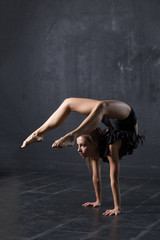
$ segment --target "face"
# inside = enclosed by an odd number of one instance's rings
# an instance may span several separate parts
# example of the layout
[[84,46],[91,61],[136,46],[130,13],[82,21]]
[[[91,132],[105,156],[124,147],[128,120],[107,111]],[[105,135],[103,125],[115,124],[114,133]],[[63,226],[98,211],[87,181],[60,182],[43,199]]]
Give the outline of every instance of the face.
[[77,138],[77,140],[78,150],[77,150],[82,158],[91,157],[95,151],[95,147],[93,142],[93,144],[88,141],[85,137],[81,136]]

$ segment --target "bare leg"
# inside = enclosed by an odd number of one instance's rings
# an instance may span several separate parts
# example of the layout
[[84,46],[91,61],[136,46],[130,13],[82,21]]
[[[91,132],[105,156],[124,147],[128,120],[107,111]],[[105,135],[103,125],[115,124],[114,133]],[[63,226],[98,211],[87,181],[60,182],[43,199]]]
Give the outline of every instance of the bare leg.
[[89,132],[93,130],[97,127],[98,127],[101,121],[103,116],[105,115],[109,118],[111,118],[121,120],[127,118],[129,114],[131,109],[130,106],[125,103],[119,101],[111,100],[107,100],[105,101],[98,101],[88,116],[81,124],[79,124],[81,125],[71,132],[67,134],[63,137],[59,139],[53,143],[52,147],[58,147],[73,146],[76,138],[81,135]]
[[91,131],[98,127],[104,114],[109,118],[124,119],[128,116],[130,111],[130,107],[126,104],[122,102],[113,100],[99,101],[91,99],[73,98],[69,98],[64,101],[60,106],[43,125],[31,134],[23,143],[21,147],[24,148],[29,144],[35,142],[39,142],[43,140],[43,134],[52,129],[56,128],[65,122],[68,116],[71,111],[74,111],[88,116],[80,125],[80,126],[73,131],[53,143],[52,147],[58,147],[73,146],[74,144],[75,138],[81,135]]
[[68,116],[71,111],[75,111],[81,114],[88,115],[99,101],[90,99],[72,98],[68,98],[70,99],[66,99],[60,106],[50,117],[44,124],[30,135],[23,143],[21,147],[22,148],[23,148],[32,143],[37,142],[43,141],[43,135],[50,130],[56,128],[62,124],[64,123]]

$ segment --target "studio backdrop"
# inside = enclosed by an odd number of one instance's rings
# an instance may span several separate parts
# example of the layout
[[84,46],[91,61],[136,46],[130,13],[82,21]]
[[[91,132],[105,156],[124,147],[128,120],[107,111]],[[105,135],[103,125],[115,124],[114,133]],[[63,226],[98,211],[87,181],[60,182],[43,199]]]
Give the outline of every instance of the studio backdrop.
[[84,117],[72,112],[64,125],[46,134],[42,143],[36,143],[22,150],[20,147],[24,139],[44,122],[52,114],[65,98],[76,97],[99,99],[116,99],[127,102],[134,108],[137,114],[139,125],[139,133],[146,136],[146,143],[136,151],[134,155],[125,157],[121,162],[121,168],[134,173],[138,170],[144,173],[159,171],[160,145],[159,135],[160,129],[159,119],[160,115],[160,33],[159,29],[160,17],[160,0],[155,0],[78,0],[0,0],[0,79],[1,83],[0,94],[1,109],[0,126],[0,166],[2,170],[21,170],[44,171],[56,170],[69,171],[84,171],[86,167],[84,160],[78,156],[76,144],[73,148],[57,149],[52,149],[51,146],[54,141],[79,125]]

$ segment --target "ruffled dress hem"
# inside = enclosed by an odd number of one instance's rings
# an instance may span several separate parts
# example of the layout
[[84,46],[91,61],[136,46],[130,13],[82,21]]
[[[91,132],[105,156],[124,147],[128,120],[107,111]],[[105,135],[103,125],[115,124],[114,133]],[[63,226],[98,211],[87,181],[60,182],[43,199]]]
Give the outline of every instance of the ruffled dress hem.
[[119,139],[121,140],[121,146],[119,152],[119,158],[120,160],[123,156],[132,154],[135,148],[136,149],[140,143],[143,145],[143,140],[144,142],[145,138],[144,136],[136,135],[136,133],[134,129],[130,130],[123,130],[115,129],[110,127],[104,130],[103,131],[103,145],[102,145],[100,157],[102,158],[104,162],[109,162],[108,159],[109,154],[110,156],[109,145],[114,143],[115,142]]

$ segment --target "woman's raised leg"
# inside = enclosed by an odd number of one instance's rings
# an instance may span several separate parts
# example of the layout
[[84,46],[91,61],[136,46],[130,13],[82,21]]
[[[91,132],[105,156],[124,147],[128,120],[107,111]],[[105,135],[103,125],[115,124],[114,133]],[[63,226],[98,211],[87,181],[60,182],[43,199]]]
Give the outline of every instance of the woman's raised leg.
[[30,135],[23,143],[21,147],[22,148],[23,148],[30,144],[34,142],[38,142],[43,141],[43,135],[50,130],[56,128],[65,122],[70,112],[73,111],[77,112],[81,114],[88,115],[99,101],[91,99],[75,98],[69,98],[65,100],[60,106],[50,117],[44,124]]
[[97,101],[89,115],[86,118],[76,129],[70,132],[53,143],[52,147],[57,147],[59,148],[67,146],[73,146],[74,142],[77,137],[86,133],[88,133],[98,127],[101,121],[103,116],[106,115],[106,117],[121,120],[127,118],[129,114],[131,109],[129,105],[123,102],[114,100],[107,100],[103,101]]
[[103,102],[99,101],[95,104],[95,105],[91,112],[90,113],[86,118],[80,125],[80,126],[76,128],[76,129],[71,132],[70,132],[63,137],[59,139],[53,143],[52,147],[57,147],[59,148],[67,146],[73,146],[76,138],[81,135],[87,133],[88,133],[93,130],[97,127],[98,127],[101,121],[104,114],[104,107]]

